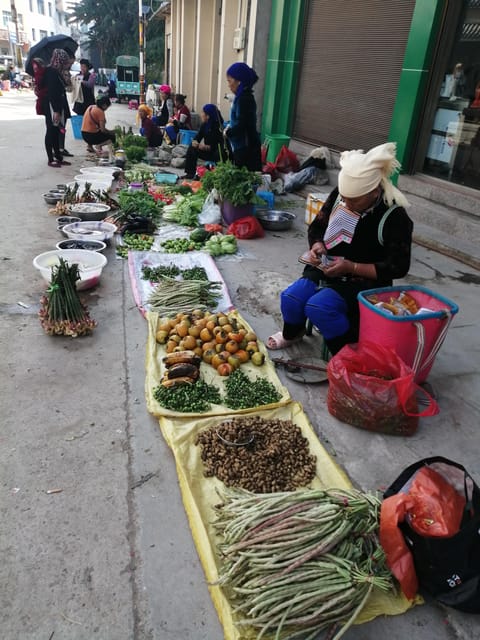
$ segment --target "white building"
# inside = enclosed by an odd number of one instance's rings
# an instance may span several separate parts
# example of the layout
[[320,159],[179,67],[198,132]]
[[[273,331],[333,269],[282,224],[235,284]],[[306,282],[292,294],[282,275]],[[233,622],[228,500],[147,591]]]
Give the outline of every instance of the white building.
[[[67,35],[71,35],[71,29],[67,22],[67,14],[68,8],[66,0],[0,0],[1,21],[0,26],[0,66],[10,61],[15,54],[15,46],[17,42],[23,58],[27,56],[29,48],[37,43],[44,37],[62,33]],[[17,19],[15,24],[15,10]],[[71,0],[67,3],[71,5]]]

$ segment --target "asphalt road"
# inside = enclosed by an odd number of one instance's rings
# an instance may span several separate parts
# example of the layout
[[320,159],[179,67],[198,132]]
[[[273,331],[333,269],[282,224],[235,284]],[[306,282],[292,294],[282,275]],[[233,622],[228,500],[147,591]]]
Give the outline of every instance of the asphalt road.
[[[147,413],[144,398],[144,365],[146,326],[133,301],[126,265],[109,247],[101,284],[87,295],[87,303],[99,326],[91,337],[74,340],[45,336],[37,318],[38,304],[45,284],[32,266],[32,257],[55,246],[60,237],[41,195],[58,183],[69,181],[87,162],[84,143],[67,136],[67,146],[74,155],[72,167],[49,169],[43,147],[44,119],[34,115],[34,96],[29,92],[11,92],[0,98],[0,212],[2,222],[0,240],[0,340],[2,359],[0,374],[0,635],[3,640],[220,640],[223,636],[191,536],[181,500],[173,458],[160,433],[156,420]],[[294,398],[300,401],[325,446],[357,486],[369,491],[387,486],[404,467],[422,457],[439,453],[463,463],[480,482],[480,459],[478,455],[479,372],[478,319],[479,273],[447,257],[416,246],[408,283],[423,285],[457,302],[460,308],[430,375],[442,411],[437,417],[421,420],[417,433],[412,438],[395,438],[364,432],[339,423],[326,412],[326,385],[302,385],[281,376]],[[267,233],[265,239],[241,242],[242,259],[218,261],[234,303],[264,341],[279,323],[278,292],[300,272],[296,259],[305,249],[304,203],[300,200],[295,228],[285,233]],[[480,638],[478,618],[445,610],[431,603],[415,607],[402,616],[380,618],[347,631],[345,639],[436,640]],[[124,105],[115,105],[106,113],[109,124],[134,125],[135,114]],[[319,350],[315,336],[288,355],[306,357]]]

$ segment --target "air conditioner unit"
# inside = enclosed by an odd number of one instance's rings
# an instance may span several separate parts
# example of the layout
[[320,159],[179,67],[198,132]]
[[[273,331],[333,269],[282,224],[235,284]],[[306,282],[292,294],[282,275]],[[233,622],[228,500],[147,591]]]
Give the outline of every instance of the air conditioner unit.
[[245,29],[243,26],[242,28],[238,28],[234,30],[233,44],[233,48],[237,50],[243,49],[245,46]]

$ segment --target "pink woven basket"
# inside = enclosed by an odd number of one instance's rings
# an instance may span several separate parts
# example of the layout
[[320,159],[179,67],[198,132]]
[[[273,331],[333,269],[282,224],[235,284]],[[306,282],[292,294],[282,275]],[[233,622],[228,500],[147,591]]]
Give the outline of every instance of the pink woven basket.
[[[454,316],[458,311],[458,306],[449,300],[421,286],[409,286],[398,286],[367,290],[358,294],[360,317],[359,343],[367,341],[391,347],[415,373],[415,382],[420,383],[425,381],[433,365],[435,357],[444,341],[448,328]],[[388,302],[392,297],[397,299],[403,290],[414,298],[420,308],[429,310],[409,316],[395,316],[376,306],[368,299],[373,295],[378,302]]]

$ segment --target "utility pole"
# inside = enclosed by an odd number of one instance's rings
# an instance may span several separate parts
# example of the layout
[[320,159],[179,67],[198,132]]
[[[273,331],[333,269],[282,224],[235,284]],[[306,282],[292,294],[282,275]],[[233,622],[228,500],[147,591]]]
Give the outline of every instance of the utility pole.
[[139,4],[138,13],[139,21],[139,74],[140,96],[140,104],[145,103],[145,57],[144,59],[145,51],[145,33],[144,26],[145,28],[144,14],[143,9],[142,0],[138,0]]
[[20,53],[20,46],[19,37],[18,20],[17,11],[16,9],[15,0],[11,0],[10,4],[11,8],[11,12],[12,20],[15,26],[16,39],[15,48],[14,46],[16,64],[19,68],[23,68],[23,62],[22,57]]

